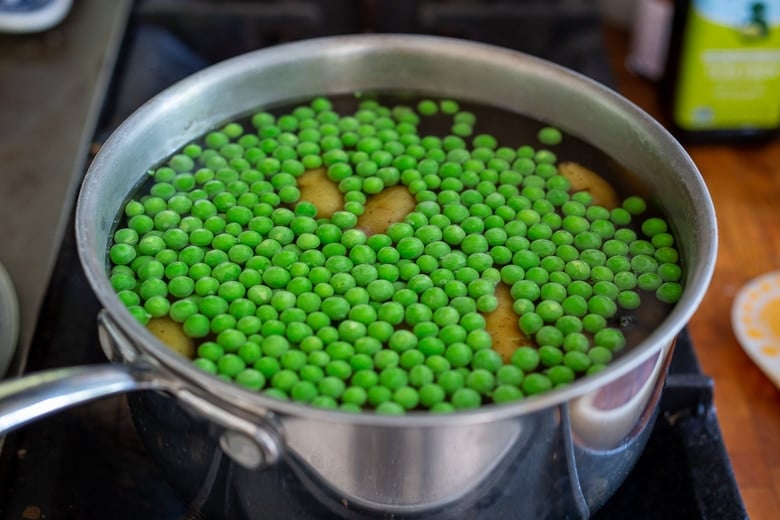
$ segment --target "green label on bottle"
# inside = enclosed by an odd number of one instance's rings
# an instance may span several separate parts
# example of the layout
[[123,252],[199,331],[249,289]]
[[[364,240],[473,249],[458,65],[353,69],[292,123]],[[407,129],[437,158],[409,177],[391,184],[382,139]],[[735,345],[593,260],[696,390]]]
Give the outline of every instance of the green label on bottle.
[[677,93],[674,106],[674,117],[677,125],[686,130],[772,129],[780,126],[780,0],[693,0],[682,43]]

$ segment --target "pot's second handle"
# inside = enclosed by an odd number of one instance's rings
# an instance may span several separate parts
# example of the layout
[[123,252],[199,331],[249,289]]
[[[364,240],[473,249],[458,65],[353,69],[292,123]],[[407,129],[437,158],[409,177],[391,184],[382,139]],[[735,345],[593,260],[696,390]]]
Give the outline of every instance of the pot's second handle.
[[104,397],[133,391],[151,389],[162,389],[163,383],[150,376],[150,372],[144,368],[137,365],[126,365],[112,364],[108,365],[84,366],[55,369],[34,373],[15,379],[0,382],[0,435],[55,412]]

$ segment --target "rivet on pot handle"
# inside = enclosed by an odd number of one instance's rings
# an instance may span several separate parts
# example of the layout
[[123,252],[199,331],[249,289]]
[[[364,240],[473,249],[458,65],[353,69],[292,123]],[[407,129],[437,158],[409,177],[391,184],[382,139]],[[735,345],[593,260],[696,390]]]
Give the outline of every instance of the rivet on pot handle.
[[265,419],[262,425],[241,417],[235,413],[226,410],[204,398],[197,395],[186,389],[180,389],[175,394],[180,403],[197,415],[212,421],[224,429],[220,436],[220,446],[235,462],[244,467],[251,470],[258,469],[275,464],[280,460],[283,450],[284,443],[277,429]]

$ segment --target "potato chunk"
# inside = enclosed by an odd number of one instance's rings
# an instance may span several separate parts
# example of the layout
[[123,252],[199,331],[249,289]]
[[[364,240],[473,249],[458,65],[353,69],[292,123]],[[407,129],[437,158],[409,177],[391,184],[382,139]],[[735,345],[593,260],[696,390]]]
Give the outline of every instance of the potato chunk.
[[406,187],[401,185],[396,185],[374,195],[367,200],[364,213],[358,218],[357,227],[369,235],[384,233],[390,224],[401,221],[416,208],[416,200]]
[[503,283],[498,283],[495,294],[499,304],[495,310],[485,315],[486,325],[486,330],[491,334],[493,343],[492,348],[501,355],[505,363],[509,363],[512,355],[519,346],[532,345],[533,341],[526,337],[519,327],[518,317],[513,308],[513,299],[508,286]]
[[324,218],[331,218],[334,212],[343,209],[344,203],[343,196],[336,183],[327,176],[327,172],[325,168],[318,168],[304,172],[297,180],[301,195],[300,200],[308,201],[314,204],[317,209],[317,217]]
[[593,203],[610,209],[617,207],[619,202],[617,195],[614,189],[607,181],[596,173],[585,167],[577,163],[571,162],[563,162],[558,165],[559,173],[571,182],[571,192],[582,191],[587,191],[593,198]]
[[184,333],[180,324],[167,317],[153,318],[148,322],[147,328],[150,332],[167,346],[176,352],[189,358],[194,358],[195,354],[195,350],[194,341]]

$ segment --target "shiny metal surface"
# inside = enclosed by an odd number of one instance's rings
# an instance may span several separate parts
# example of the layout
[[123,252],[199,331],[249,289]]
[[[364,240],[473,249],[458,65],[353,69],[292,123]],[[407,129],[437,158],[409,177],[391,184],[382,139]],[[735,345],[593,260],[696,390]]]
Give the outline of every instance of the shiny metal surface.
[[[706,187],[689,157],[666,131],[632,104],[598,84],[556,66],[504,49],[457,40],[417,36],[363,35],[305,41],[247,54],[195,74],[145,104],[114,133],[93,162],[79,197],[76,228],[80,256],[93,289],[126,338],[131,338],[141,358],[170,374],[177,384],[220,408],[252,420],[261,427],[271,422],[286,446],[280,462],[324,494],[338,497],[333,508],[356,507],[400,514],[444,510],[456,503],[473,503],[500,490],[505,500],[514,500],[530,517],[587,516],[618,487],[638,456],[650,431],[672,341],[699,304],[713,272],[717,243],[715,215]],[[601,373],[552,392],[517,403],[442,416],[420,414],[392,417],[315,409],[254,394],[198,371],[190,362],[169,350],[133,319],[115,296],[105,272],[107,241],[120,206],[148,168],[208,129],[260,106],[319,95],[389,89],[406,89],[494,105],[546,121],[604,150],[648,185],[678,235],[687,273],[685,293],[668,318],[642,342]],[[155,453],[169,465],[169,472],[186,487],[191,480],[213,474],[207,462],[221,458],[190,450],[191,456],[204,462],[202,475],[179,454]],[[229,485],[238,487],[246,512],[257,513],[253,494],[266,473],[240,469]],[[153,445],[172,435],[173,421],[141,412],[138,419]],[[218,445],[212,431],[188,427],[184,437],[201,447]],[[604,394],[623,395],[623,399],[600,399]],[[214,419],[207,408],[199,409],[206,419]]]
[[[231,517],[262,518],[276,500],[293,499],[305,503],[313,498],[341,517],[360,518],[380,512],[402,518],[463,518],[466,511],[512,511],[511,518],[542,518],[587,517],[609,498],[616,484],[630,472],[651,431],[657,410],[656,403],[671,354],[671,344],[647,361],[642,369],[603,387],[597,394],[537,412],[476,425],[443,425],[439,427],[382,427],[287,418],[284,422],[288,451],[277,467],[258,472],[239,467],[220,454],[219,445],[210,431],[210,420],[183,413],[175,401],[160,394],[136,394],[129,400],[137,428],[151,454],[162,464],[185,498],[194,502],[217,501]],[[389,503],[388,489],[407,503]],[[617,429],[619,438],[609,430],[617,424],[631,429]],[[599,447],[591,444],[599,427],[605,435],[595,437]],[[225,490],[235,497],[235,503],[222,497]],[[301,505],[301,517],[308,518],[305,505]],[[291,493],[290,478],[299,482]],[[229,475],[226,479],[211,478],[219,473]],[[183,452],[196,445],[189,458]],[[628,415],[635,420],[614,419]]]
[[16,350],[18,340],[19,322],[19,307],[16,292],[13,284],[7,272],[0,262],[0,379],[2,379],[7,370]]
[[[292,417],[284,421],[286,442],[298,458],[298,462],[310,472],[323,478],[336,494],[347,497],[355,504],[377,509],[391,509],[396,512],[419,509],[421,503],[428,507],[438,507],[460,498],[478,486],[493,473],[511,449],[528,445],[537,429],[539,417],[514,418],[487,423],[415,427],[411,426],[377,428],[370,425],[354,425],[333,421],[314,429],[308,419]],[[381,453],[381,461],[374,458]]]
[[143,375],[134,373],[139,368],[131,365],[106,365],[94,367],[77,367],[58,369],[37,373],[0,384],[0,433],[4,433],[55,412],[103,397],[153,387],[145,382]]

